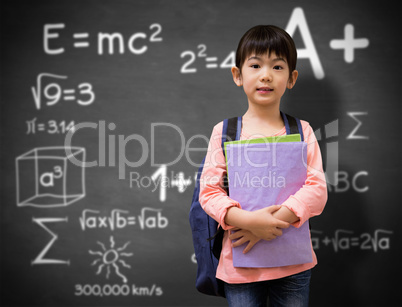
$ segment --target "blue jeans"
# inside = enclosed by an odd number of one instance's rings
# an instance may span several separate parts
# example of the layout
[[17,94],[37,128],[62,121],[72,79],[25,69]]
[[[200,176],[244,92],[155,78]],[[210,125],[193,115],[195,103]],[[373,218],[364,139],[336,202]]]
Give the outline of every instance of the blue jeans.
[[224,286],[226,297],[230,307],[263,307],[268,306],[268,301],[270,307],[307,307],[309,299],[309,289],[311,274],[311,269],[303,272],[279,279],[266,281],[240,284],[231,284],[225,283]]

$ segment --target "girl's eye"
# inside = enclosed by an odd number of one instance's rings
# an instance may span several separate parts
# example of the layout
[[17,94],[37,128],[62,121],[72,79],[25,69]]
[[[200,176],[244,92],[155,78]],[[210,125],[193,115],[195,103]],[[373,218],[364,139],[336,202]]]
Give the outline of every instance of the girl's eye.
[[254,64],[249,67],[255,68],[259,68],[260,66],[258,64]]
[[273,69],[277,70],[281,70],[284,68],[281,66],[277,65],[273,67],[275,68]]

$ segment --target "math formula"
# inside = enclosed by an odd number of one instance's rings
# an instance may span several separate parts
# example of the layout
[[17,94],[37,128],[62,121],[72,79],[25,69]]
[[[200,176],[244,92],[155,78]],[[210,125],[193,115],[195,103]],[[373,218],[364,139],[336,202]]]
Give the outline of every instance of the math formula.
[[85,106],[92,104],[96,98],[91,84],[87,82],[83,82],[72,88],[64,88],[62,80],[66,80],[67,76],[53,74],[51,73],[40,73],[37,78],[36,87],[31,88],[36,108],[40,110],[42,106],[50,107],[55,105],[60,102],[76,102],[78,105]]
[[[111,33],[107,32],[99,32],[94,35],[97,37],[96,44],[97,54],[102,55],[106,54],[113,55],[115,52],[121,54],[128,52],[135,55],[140,55],[145,53],[148,49],[148,44],[162,42],[163,40],[161,33],[162,31],[162,27],[159,23],[154,23],[149,26],[148,32],[136,32],[131,34],[128,38],[124,38],[123,34],[116,32]],[[44,24],[43,43],[43,47],[46,54],[51,55],[58,55],[66,52],[66,46],[62,45],[61,41],[66,24],[62,23],[55,24]],[[90,38],[93,36],[88,32],[78,32],[73,34],[68,46],[77,49],[91,48]]]
[[370,250],[374,252],[389,250],[391,246],[391,236],[394,232],[392,231],[380,229],[375,230],[373,234],[367,233],[363,233],[359,235],[355,235],[353,231],[341,229],[335,231],[333,236],[326,235],[322,239],[323,233],[322,231],[312,230],[311,232],[313,247],[315,249],[319,249],[323,246],[333,248],[334,252],[339,252],[356,248],[362,250]]

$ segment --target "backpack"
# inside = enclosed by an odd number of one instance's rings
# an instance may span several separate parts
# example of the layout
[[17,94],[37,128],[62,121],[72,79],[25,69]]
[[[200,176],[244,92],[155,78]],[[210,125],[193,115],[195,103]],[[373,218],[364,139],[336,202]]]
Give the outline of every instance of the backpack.
[[[200,179],[205,161],[205,157],[198,170],[195,185],[189,216],[190,226],[191,226],[195,255],[197,262],[196,289],[200,292],[209,295],[225,297],[223,282],[216,278],[216,272],[222,248],[222,243],[224,231],[217,222],[204,211],[199,202],[200,183]],[[222,138],[221,143],[223,149],[224,147],[224,142],[229,141],[240,140],[242,117],[235,117],[223,120]],[[281,115],[284,121],[286,130],[286,134],[301,134],[301,141],[305,141],[300,120],[291,116],[281,112]],[[229,194],[226,176],[224,179],[224,186]]]

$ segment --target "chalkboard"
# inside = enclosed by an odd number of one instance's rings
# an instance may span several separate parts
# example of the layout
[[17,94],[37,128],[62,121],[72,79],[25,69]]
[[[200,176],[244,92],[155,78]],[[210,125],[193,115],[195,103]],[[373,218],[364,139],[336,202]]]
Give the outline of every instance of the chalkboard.
[[212,127],[225,118],[242,115],[247,109],[245,93],[234,85],[230,71],[238,41],[245,31],[257,24],[274,24],[286,29],[294,38],[298,49],[299,78],[295,87],[283,97],[281,110],[310,122],[318,138],[328,181],[329,199],[323,214],[311,220],[311,236],[319,263],[313,270],[311,286],[311,306],[393,306],[402,304],[396,277],[401,274],[401,147],[400,143],[401,79],[400,5],[394,1],[183,1],[148,0],[144,1],[103,0],[93,1],[6,1],[1,2],[1,270],[1,306],[225,306],[225,299],[201,295],[195,288],[196,266],[188,217],[196,171],[205,154]]

